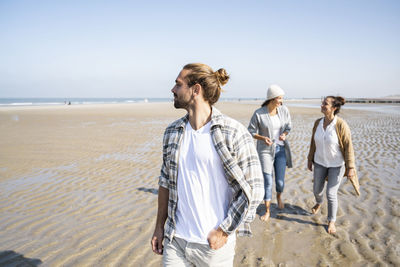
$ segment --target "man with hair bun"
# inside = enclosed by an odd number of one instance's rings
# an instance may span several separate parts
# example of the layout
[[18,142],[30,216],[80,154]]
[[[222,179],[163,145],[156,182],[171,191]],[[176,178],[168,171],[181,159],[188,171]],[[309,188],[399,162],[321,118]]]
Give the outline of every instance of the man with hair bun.
[[241,235],[251,235],[249,224],[255,217],[256,209],[264,196],[263,178],[258,156],[251,136],[245,127],[235,120],[224,115],[212,105],[218,101],[222,86],[228,82],[229,77],[223,68],[215,72],[205,64],[195,63],[184,66],[175,81],[175,85],[171,90],[174,96],[174,107],[187,110],[187,114],[169,125],[165,131],[163,141],[163,161],[159,180],[158,209],[155,229],[151,242],[153,253],[163,255],[163,266],[233,266],[237,231]]

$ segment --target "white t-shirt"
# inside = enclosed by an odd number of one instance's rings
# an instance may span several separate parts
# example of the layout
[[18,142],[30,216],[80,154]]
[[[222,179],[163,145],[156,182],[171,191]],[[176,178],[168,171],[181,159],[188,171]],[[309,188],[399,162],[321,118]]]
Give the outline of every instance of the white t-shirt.
[[278,115],[276,114],[277,115],[270,116],[272,124],[272,139],[274,139],[276,144],[279,145],[283,146],[284,145],[283,141],[279,140],[281,126],[281,122]]
[[344,163],[344,159],[342,153],[340,149],[338,138],[336,131],[337,116],[335,116],[333,121],[326,127],[326,130],[323,129],[324,118],[320,120],[319,124],[317,127],[314,137],[316,148],[314,159],[315,162],[327,168],[334,167],[341,167]]
[[[178,174],[177,185],[178,199],[176,215],[176,236],[190,242],[208,244],[207,237],[209,233],[212,229],[217,229],[220,224],[226,217],[229,205],[232,199],[232,191],[226,180],[222,162],[212,142],[210,131],[211,121],[197,131],[192,128],[188,121],[179,153]],[[234,234],[229,236],[229,241],[235,238]]]

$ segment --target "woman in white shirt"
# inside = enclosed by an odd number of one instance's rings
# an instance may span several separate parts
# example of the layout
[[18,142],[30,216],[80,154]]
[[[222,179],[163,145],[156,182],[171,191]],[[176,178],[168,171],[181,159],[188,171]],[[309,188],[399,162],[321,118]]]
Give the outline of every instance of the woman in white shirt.
[[[316,201],[315,205],[312,209],[312,213],[315,214],[319,211],[323,202],[323,190],[327,178],[327,188],[326,193],[328,201],[328,233],[332,234],[336,233],[335,221],[338,207],[337,193],[342,178],[345,176],[352,180],[354,186],[354,181],[358,181],[355,170],[354,156],[354,152],[352,144],[350,130],[346,122],[335,114],[340,112],[340,107],[345,104],[345,98],[338,96],[327,96],[322,102],[321,107],[321,111],[325,116],[317,120],[314,125],[309,154],[308,157],[308,168],[311,172],[314,164],[314,175],[313,190]],[[360,194],[357,188],[355,193]]]
[[276,188],[278,209],[284,209],[284,203],[281,197],[284,189],[285,166],[292,167],[291,154],[287,137],[291,129],[291,120],[289,111],[286,107],[282,105],[284,92],[278,85],[271,85],[268,89],[267,94],[267,98],[260,108],[255,111],[248,126],[248,130],[257,141],[257,150],[260,160],[264,177],[264,185],[265,193],[264,200],[266,208],[266,213],[260,219],[266,222],[270,216],[270,204],[272,196],[272,173],[274,170],[275,176],[275,182]]

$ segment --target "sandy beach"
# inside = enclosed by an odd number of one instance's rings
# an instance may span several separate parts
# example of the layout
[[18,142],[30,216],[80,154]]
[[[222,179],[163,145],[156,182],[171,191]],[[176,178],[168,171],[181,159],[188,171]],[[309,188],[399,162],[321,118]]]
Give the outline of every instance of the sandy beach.
[[[172,103],[135,103],[131,104],[80,105],[43,107],[1,107],[0,113],[0,266],[160,266],[161,258],[151,252],[150,241],[153,232],[157,207],[158,178],[162,159],[162,137],[164,129],[169,123],[185,114],[184,110],[175,110]],[[311,215],[310,210],[314,203],[312,191],[312,173],[306,169],[306,161],[313,122],[322,115],[317,108],[293,106],[289,105],[294,126],[289,138],[295,167],[287,171],[284,197],[285,209],[278,212],[273,189],[272,216],[267,224],[257,219],[252,223],[253,237],[238,237],[234,266],[400,266],[400,113],[382,113],[374,111],[342,109],[341,115],[348,123],[352,131],[362,195],[356,198],[351,185],[344,179],[338,193],[339,203],[336,236],[326,233],[326,200],[319,214]],[[215,105],[224,113],[238,120],[247,127],[250,117],[261,102],[226,102]],[[265,207],[261,204],[257,213],[263,215]]]

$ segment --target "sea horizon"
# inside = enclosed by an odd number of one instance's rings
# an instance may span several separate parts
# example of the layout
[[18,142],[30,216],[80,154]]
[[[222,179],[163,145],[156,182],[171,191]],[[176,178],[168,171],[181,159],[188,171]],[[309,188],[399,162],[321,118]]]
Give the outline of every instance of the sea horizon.
[[79,105],[102,104],[130,103],[156,102],[165,102],[172,101],[172,98],[151,98],[141,97],[137,98],[133,97],[129,98],[125,97],[118,97],[112,98],[108,97],[2,97],[0,100],[0,107],[3,106],[46,106],[71,105]]

